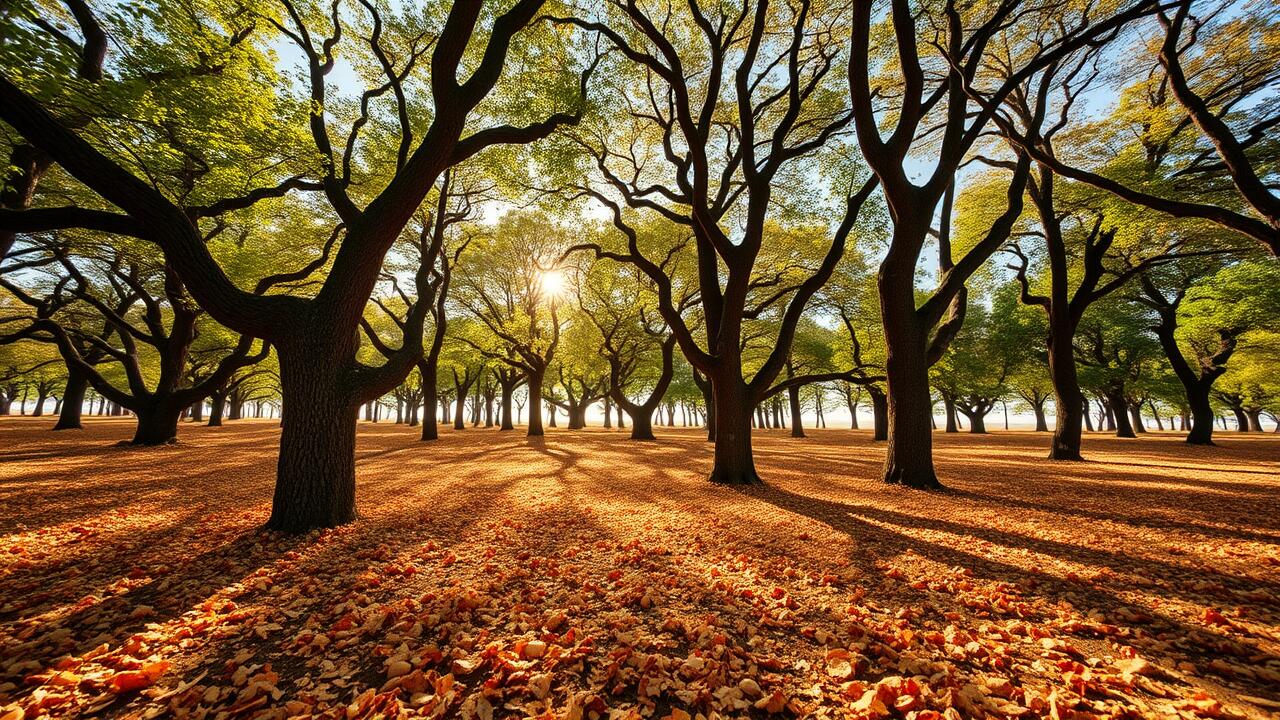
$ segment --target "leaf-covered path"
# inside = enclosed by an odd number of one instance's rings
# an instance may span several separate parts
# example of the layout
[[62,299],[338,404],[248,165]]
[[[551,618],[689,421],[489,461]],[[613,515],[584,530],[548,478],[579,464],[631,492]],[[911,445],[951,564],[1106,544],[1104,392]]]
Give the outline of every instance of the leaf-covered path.
[[757,435],[757,463],[769,485],[739,490],[708,486],[709,447],[696,430],[661,432],[657,443],[632,443],[617,431],[555,432],[539,443],[515,434],[473,428],[424,445],[404,426],[360,424],[358,524],[297,539],[259,530],[268,515],[277,427],[248,420],[221,428],[183,427],[180,445],[146,450],[113,446],[132,429],[127,421],[91,420],[87,431],[52,434],[45,420],[3,419],[0,436],[0,717],[271,717],[622,717],[759,716],[856,717],[1275,717],[1280,702],[1280,437],[1223,435],[1217,448],[1189,448],[1171,434],[1126,441],[1091,435],[1085,464],[1048,464],[1043,434],[936,435],[938,468],[949,490],[927,494],[882,486],[876,479],[882,451],[865,432],[819,431],[800,441],[773,430]]

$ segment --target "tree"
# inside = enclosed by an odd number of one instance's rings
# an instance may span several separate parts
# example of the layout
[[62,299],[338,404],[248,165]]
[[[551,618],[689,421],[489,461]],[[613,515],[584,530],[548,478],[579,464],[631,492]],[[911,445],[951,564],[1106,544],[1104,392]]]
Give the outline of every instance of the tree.
[[[1047,320],[1046,349],[1055,402],[1055,425],[1049,460],[1080,460],[1084,400],[1079,383],[1072,340],[1083,315],[1090,305],[1118,290],[1140,273],[1187,254],[1212,253],[1182,228],[1146,223],[1134,217],[1134,208],[1067,184],[1064,188],[1052,162],[1040,157],[1056,157],[1062,145],[1086,143],[1091,135],[1066,133],[1075,104],[1093,88],[1099,77],[1098,60],[1105,47],[1078,54],[1067,63],[1050,66],[1036,80],[1006,98],[1007,112],[992,116],[1004,136],[1017,146],[1034,148],[1038,153],[1034,176],[1028,181],[1027,194],[1034,212],[1006,249],[1017,259],[1009,267],[1017,272],[1023,303],[1043,309]],[[1039,270],[1031,271],[1032,257]]]
[[[931,404],[927,370],[941,355],[963,321],[965,281],[1005,242],[1022,209],[1022,195],[1029,176],[1029,156],[1019,149],[1007,187],[1004,211],[958,260],[953,257],[949,234],[950,201],[955,191],[956,174],[1004,99],[1085,47],[1107,42],[1133,21],[1154,11],[1154,4],[1142,0],[1110,6],[1098,14],[1093,7],[1069,10],[1054,2],[1055,23],[1037,23],[1036,3],[1012,0],[970,8],[946,1],[940,8],[914,7],[909,0],[892,0],[888,19],[896,52],[896,68],[884,53],[881,67],[871,64],[872,2],[855,7],[849,75],[856,136],[865,159],[880,180],[893,220],[892,236],[878,275],[881,311],[887,349],[889,441],[884,472],[885,481],[924,489],[940,485],[933,468],[931,449]],[[941,221],[937,231],[940,272],[935,289],[918,303],[915,283],[920,257],[941,202]],[[912,151],[927,143],[938,150],[936,162],[920,183],[911,181]],[[881,73],[902,73],[901,91],[888,95],[873,91]],[[936,38],[926,53],[918,43],[921,23],[935,28]],[[881,133],[880,122],[885,116],[892,120],[888,139]]]
[[[1193,0],[1178,0],[1170,16],[1163,7],[1158,17],[1164,35],[1154,55],[1163,76],[1151,73],[1138,84],[1152,109],[1167,117],[1145,117],[1147,124],[1163,134],[1156,143],[1144,143],[1147,154],[1138,174],[1090,171],[1079,163],[1059,158],[1021,137],[1012,137],[1023,149],[1061,175],[1101,188],[1127,201],[1178,218],[1199,218],[1254,240],[1274,254],[1280,254],[1280,197],[1265,179],[1280,158],[1280,148],[1271,132],[1280,122],[1273,90],[1280,73],[1280,41],[1276,40],[1280,11],[1273,7],[1255,8],[1229,2],[1213,5],[1205,17],[1192,16]],[[1176,107],[1180,115],[1168,117]],[[1142,76],[1140,69],[1129,76]]]
[[954,432],[954,413],[958,411],[968,418],[971,433],[986,433],[985,416],[1002,400],[1010,394],[1010,378],[1023,367],[1039,360],[1034,353],[1036,328],[1019,305],[1016,286],[1006,284],[998,288],[991,299],[991,309],[979,306],[967,310],[965,323],[932,371],[935,386],[948,402],[948,431]]
[[571,297],[577,298],[577,304],[566,306],[564,321],[565,325],[556,359],[553,365],[553,387],[560,392],[546,397],[548,402],[565,411],[569,430],[586,428],[586,414],[589,407],[609,395],[611,371],[608,361],[598,351],[597,330],[583,308],[582,297],[584,290],[581,272],[560,269],[563,287],[559,293],[567,300]]
[[523,212],[512,212],[503,216],[490,234],[477,240],[473,249],[464,259],[458,273],[461,279],[457,289],[458,302],[492,335],[493,343],[459,336],[460,340],[467,343],[486,357],[519,371],[528,390],[529,418],[527,436],[543,436],[542,403],[546,373],[555,357],[563,328],[559,310],[566,281],[558,263],[566,243],[564,231],[543,215]]
[[[583,314],[596,330],[603,343],[603,353],[608,365],[607,391],[609,398],[632,418],[630,440],[654,440],[652,418],[672,384],[675,373],[675,335],[652,324],[658,314],[652,284],[637,270],[611,273],[612,267],[597,262],[588,270],[578,297]],[[686,296],[679,304],[686,309],[692,302]],[[606,404],[605,427],[609,426],[608,409]]]
[[[843,172],[827,182],[834,201],[818,202],[810,184],[825,152],[850,122],[849,105],[836,71],[844,20],[839,8],[806,0],[796,4],[745,3],[739,8],[690,5],[655,8],[617,1],[558,21],[594,32],[619,58],[595,90],[623,100],[623,111],[565,135],[588,159],[593,180],[565,176],[563,185],[571,196],[589,197],[606,208],[620,237],[616,241],[579,243],[576,248],[640,269],[657,289],[658,310],[683,354],[708,385],[708,411],[715,443],[710,481],[731,484],[759,482],[751,450],[751,420],[757,404],[780,388],[775,382],[784,367],[799,318],[839,262],[860,211],[876,183],[851,181]],[[754,373],[744,377],[744,325],[775,304],[781,308],[772,350]],[[691,253],[701,340],[679,307],[682,281],[663,258]],[[797,233],[813,251],[782,272],[761,263],[778,243],[792,242]],[[681,230],[662,243],[640,238],[659,218]],[[809,217],[838,217],[829,227],[815,227]],[[689,29],[689,33],[666,33],[672,22]],[[784,382],[799,385],[818,378],[798,377]]]
[[1138,412],[1134,400],[1141,392],[1143,383],[1152,379],[1162,368],[1160,347],[1147,331],[1147,319],[1130,303],[1114,297],[1095,304],[1083,320],[1075,339],[1077,362],[1082,365],[1083,384],[1095,390],[1105,403],[1109,423],[1113,420],[1117,437],[1135,437],[1134,415]]
[[1228,369],[1228,365],[1239,344],[1250,332],[1276,329],[1275,307],[1280,307],[1280,268],[1275,261],[1256,260],[1230,263],[1208,260],[1184,262],[1146,272],[1141,276],[1140,291],[1133,300],[1151,309],[1157,319],[1152,328],[1175,375],[1184,389],[1192,424],[1186,440],[1191,444],[1211,445],[1214,416],[1210,398],[1214,384]]
[[[190,405],[210,395],[240,369],[263,358],[269,350],[264,343],[256,353],[252,352],[253,338],[242,336],[223,348],[219,362],[211,366],[208,374],[187,386],[189,352],[199,333],[203,312],[192,302],[180,280],[168,265],[151,263],[138,253],[114,251],[89,242],[80,246],[56,244],[42,262],[26,262],[29,271],[42,270],[48,279],[38,284],[44,292],[36,296],[20,288],[7,277],[0,277],[0,284],[32,309],[32,315],[8,335],[8,339],[31,338],[56,345],[69,371],[82,378],[111,401],[134,412],[138,420],[132,444],[155,445],[176,441],[179,417]],[[98,368],[103,362],[118,363],[126,382],[117,385]],[[85,322],[84,314],[98,314],[98,320]]]
[[[422,331],[410,325],[396,356],[375,369],[356,362],[357,331],[365,306],[381,276],[383,259],[443,172],[494,144],[531,142],[578,118],[569,112],[544,113],[547,103],[515,98],[524,112],[501,107],[507,118],[540,117],[526,126],[498,122],[478,130],[468,126],[489,121],[493,107],[479,108],[499,82],[514,37],[532,23],[544,0],[521,0],[494,17],[488,32],[478,32],[482,3],[453,2],[434,33],[423,16],[385,25],[373,3],[363,3],[368,25],[366,62],[380,70],[378,84],[367,93],[342,149],[336,151],[330,128],[332,113],[325,76],[334,66],[344,20],[335,3],[329,15],[283,0],[283,17],[263,17],[298,48],[306,62],[311,110],[308,124],[327,208],[345,229],[326,279],[312,297],[253,294],[234,285],[208,251],[196,221],[161,190],[140,179],[121,159],[94,145],[59,122],[38,99],[5,76],[0,78],[0,116],[28,141],[122,212],[39,208],[6,214],[10,228],[27,231],[71,224],[109,226],[155,243],[195,298],[216,320],[238,331],[271,341],[279,356],[285,407],[270,528],[294,532],[346,523],[355,518],[354,441],[356,408],[398,386],[422,354]],[[370,117],[369,101],[387,93],[399,141],[383,176],[361,171],[362,182],[354,185],[356,160],[377,161],[377,157],[356,158],[360,130]],[[559,88],[540,87],[540,95],[555,104],[580,91],[580,83],[568,81]],[[420,88],[431,98],[429,122],[407,96]],[[547,62],[564,68],[555,52],[520,58],[525,63]],[[412,76],[429,51],[429,79]],[[464,63],[471,70],[465,81],[456,79]],[[398,52],[386,52],[393,33]]]

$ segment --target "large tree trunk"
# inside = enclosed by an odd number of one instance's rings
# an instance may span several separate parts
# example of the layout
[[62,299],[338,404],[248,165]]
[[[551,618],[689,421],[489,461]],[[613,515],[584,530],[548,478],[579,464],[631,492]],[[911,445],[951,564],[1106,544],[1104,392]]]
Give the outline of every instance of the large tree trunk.
[[526,434],[528,437],[543,436],[544,432],[542,420],[542,395],[544,371],[540,371],[527,373],[528,409],[528,425]]
[[1262,411],[1260,410],[1246,410],[1245,413],[1248,420],[1248,427],[1251,432],[1264,432],[1261,423],[1261,415]]
[[1249,423],[1248,418],[1242,407],[1232,407],[1231,409],[1237,423],[1237,432],[1249,432]]
[[972,434],[986,434],[985,421],[985,412],[980,408],[972,412],[966,412],[964,416],[970,420],[970,427],[969,432]]
[[277,347],[283,403],[279,457],[272,513],[267,527],[287,532],[302,532],[320,527],[334,527],[355,520],[355,439],[358,403],[348,395],[341,368],[343,356],[341,348],[309,347],[307,343],[279,343]]
[[[746,385],[739,377],[713,378],[712,387],[716,417],[716,430],[712,471],[709,477],[711,482],[723,484],[759,484],[760,479],[754,465],[751,434],[751,420],[754,408]],[[725,375],[735,375],[738,371],[736,367],[728,371]]]
[[568,421],[568,429],[574,430],[586,428],[586,411],[587,407],[585,403],[575,404],[570,403],[567,411]]
[[153,446],[176,442],[178,425],[183,406],[169,400],[161,400],[145,405],[141,405],[134,409],[137,419],[137,423],[131,445]]
[[52,430],[82,429],[82,412],[85,396],[88,386],[88,379],[79,371],[73,368],[69,370],[58,421]]
[[[893,310],[886,312],[884,327],[888,350],[885,367],[888,390],[888,443],[882,478],[887,483],[922,489],[941,487],[934,470],[932,455],[932,432],[930,422],[932,411],[925,337],[915,328],[914,307],[908,294],[907,307],[897,309],[908,317],[896,317],[899,313]],[[885,299],[890,302],[901,299],[890,293]],[[887,280],[882,274],[881,284]]]
[[640,406],[637,412],[632,414],[632,424],[630,436],[630,440],[656,440],[652,427],[652,412],[653,408],[649,407]]

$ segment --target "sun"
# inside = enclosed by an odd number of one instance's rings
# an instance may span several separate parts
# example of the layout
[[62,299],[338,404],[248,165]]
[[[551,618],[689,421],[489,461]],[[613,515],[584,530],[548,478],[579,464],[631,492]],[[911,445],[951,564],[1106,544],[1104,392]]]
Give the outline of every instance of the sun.
[[540,272],[540,286],[543,293],[549,297],[556,298],[562,296],[566,289],[566,280],[562,271],[554,269]]

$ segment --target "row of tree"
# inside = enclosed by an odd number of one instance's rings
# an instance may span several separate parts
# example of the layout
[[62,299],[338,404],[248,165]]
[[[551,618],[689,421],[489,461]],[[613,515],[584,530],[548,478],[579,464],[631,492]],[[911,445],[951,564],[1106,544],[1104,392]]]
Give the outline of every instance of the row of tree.
[[[9,159],[0,212],[5,341],[53,346],[68,370],[64,405],[77,406],[87,387],[138,416],[137,444],[172,440],[180,416],[209,397],[225,397],[270,361],[284,410],[271,527],[294,531],[349,522],[355,515],[354,442],[358,409],[396,392],[431,425],[449,379],[456,400],[489,386],[508,421],[514,388],[526,387],[530,434],[541,434],[543,398],[553,398],[579,426],[589,405],[606,397],[643,431],[686,362],[713,442],[712,482],[757,483],[750,433],[783,398],[798,418],[802,387],[838,381],[868,396],[886,434],[885,482],[935,488],[931,441],[935,389],[949,411],[981,419],[1026,355],[1041,358],[1050,383],[1030,395],[1037,408],[1052,393],[1056,424],[1050,458],[1079,459],[1087,386],[1099,392],[1118,427],[1163,371],[1150,370],[1155,346],[1183,389],[1192,442],[1209,443],[1225,372],[1274,359],[1280,196],[1276,195],[1280,9],[1206,0],[1120,0],[1072,5],[1050,0],[719,3],[430,2],[153,0],[98,9],[81,0],[46,0],[0,10],[0,111]],[[485,360],[486,367],[447,360],[459,345]],[[810,335],[840,335],[820,353]]]
[[[1077,333],[1074,350],[1083,392],[1095,399],[1099,426],[1126,438],[1144,430],[1143,411],[1163,430],[1162,414],[1190,430],[1193,402],[1208,402],[1219,422],[1233,414],[1239,431],[1261,430],[1262,418],[1280,403],[1280,385],[1273,376],[1275,322],[1266,309],[1280,283],[1272,265],[1215,260],[1217,271],[1189,284],[1190,289],[1161,304],[1154,272],[1140,276],[1141,288],[1095,306]],[[641,322],[646,312],[643,298],[619,288],[607,293],[601,286],[614,278],[598,271],[558,291],[577,298],[578,306],[557,312],[559,342],[548,358],[538,397],[551,427],[562,411],[571,430],[587,426],[587,410],[595,405],[606,427],[631,423],[633,439],[652,439],[652,418],[674,425],[678,410],[681,426],[704,425],[706,401],[688,364],[674,353],[674,337]],[[364,419],[376,421],[394,410],[395,422],[421,427],[424,440],[437,437],[438,419],[461,430],[469,424],[508,430],[521,423],[530,375],[507,361],[535,345],[537,326],[505,315],[504,331],[494,332],[484,323],[491,310],[449,305],[455,320],[429,364],[435,375],[418,368],[390,393],[364,405]],[[931,372],[934,405],[941,405],[947,432],[967,424],[971,432],[985,432],[985,417],[998,406],[1008,407],[1033,416],[1036,430],[1047,431],[1054,395],[1041,344],[1045,331],[1043,315],[1019,303],[1017,284],[1004,284],[985,303],[970,307],[965,325]],[[0,415],[9,414],[14,400],[23,415],[31,398],[35,417],[51,402],[59,419],[54,429],[80,428],[83,408],[105,415],[146,409],[131,399],[123,406],[90,388],[105,385],[127,395],[126,379],[113,362],[86,372],[71,372],[53,344],[24,343],[1,346],[6,376],[0,386]],[[825,408],[842,405],[856,429],[858,406],[871,413],[883,437],[885,417],[874,414],[874,394],[884,395],[883,382],[845,379],[791,386],[755,407],[754,427],[788,427],[802,438],[805,414],[825,427]],[[270,414],[280,399],[278,365],[272,356],[245,367],[178,414],[201,423],[215,426],[229,419]],[[788,373],[831,374],[848,365],[856,335],[843,328],[802,321],[788,359]],[[525,229],[545,226],[545,219],[514,214],[495,226],[489,252],[503,237],[528,250]],[[186,360],[193,387],[210,355],[225,351],[200,342]],[[1180,364],[1212,370],[1208,383],[1183,386],[1176,369]],[[473,286],[476,298],[519,292],[493,279]],[[1241,354],[1224,354],[1223,335],[1246,338]],[[154,354],[140,373],[159,376],[159,356]],[[425,408],[424,383],[434,385],[432,408]],[[1083,413],[1085,428],[1094,429],[1087,398]],[[1161,342],[1171,325],[1177,330],[1174,344]],[[1196,271],[1204,272],[1206,260],[1195,259]],[[1198,428],[1208,439],[1213,428]],[[527,430],[540,433],[540,421]]]

